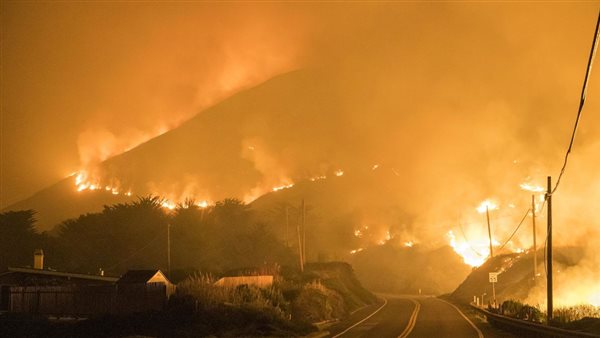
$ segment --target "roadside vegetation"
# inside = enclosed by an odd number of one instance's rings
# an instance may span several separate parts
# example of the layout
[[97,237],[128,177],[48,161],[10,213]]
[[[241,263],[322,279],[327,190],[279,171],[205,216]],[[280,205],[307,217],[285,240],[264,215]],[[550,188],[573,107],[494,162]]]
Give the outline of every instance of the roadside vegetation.
[[[559,307],[554,309],[551,324],[553,326],[570,330],[581,331],[600,334],[600,308],[592,305],[582,305],[584,304],[566,307]],[[501,314],[510,317],[540,323],[547,323],[547,313],[541,309],[539,305],[534,307],[515,300],[507,300],[502,303],[498,311]]]

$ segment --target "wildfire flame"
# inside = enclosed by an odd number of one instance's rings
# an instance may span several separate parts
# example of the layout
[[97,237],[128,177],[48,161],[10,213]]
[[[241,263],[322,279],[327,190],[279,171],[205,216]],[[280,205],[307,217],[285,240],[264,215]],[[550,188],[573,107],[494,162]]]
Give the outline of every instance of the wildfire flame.
[[292,187],[296,184],[293,183],[289,183],[291,184],[287,184],[280,186],[279,186],[272,188],[272,191],[275,192],[285,189],[287,189]]
[[528,183],[522,183],[521,185],[520,183],[520,188],[526,191],[537,192],[544,192],[545,190],[543,187],[535,185]]
[[340,169],[339,169],[334,172],[335,176],[338,176],[339,177],[344,175],[344,171]]
[[163,200],[161,203],[161,205],[162,207],[170,210],[174,210],[175,209],[177,205],[173,202],[168,200]]
[[497,204],[490,200],[485,200],[477,207],[477,211],[480,213],[485,213],[487,209],[488,210],[494,210],[498,209],[498,208]]
[[379,245],[383,245],[392,238],[392,237],[389,230],[387,231],[386,232],[385,237],[379,241],[378,242]]
[[[113,195],[123,195],[128,197],[132,197],[132,191],[128,190],[124,192],[119,189],[118,186],[112,185],[107,185],[103,187],[99,179],[91,176],[87,170],[81,170],[70,175],[75,178],[75,184],[77,192],[82,192],[86,190],[93,191],[104,191],[112,194]],[[160,204],[161,207],[170,210],[174,210],[181,201],[177,202],[169,199],[163,199]],[[211,203],[207,200],[201,200],[197,204],[198,207],[203,208],[207,208]],[[164,194],[155,193],[153,195],[162,196]]]
[[458,254],[462,257],[464,262],[468,265],[475,267],[481,266],[489,255],[489,242],[484,241],[472,243],[468,243],[467,241],[463,240],[458,240],[451,229],[447,234],[450,240],[450,245],[454,250]]

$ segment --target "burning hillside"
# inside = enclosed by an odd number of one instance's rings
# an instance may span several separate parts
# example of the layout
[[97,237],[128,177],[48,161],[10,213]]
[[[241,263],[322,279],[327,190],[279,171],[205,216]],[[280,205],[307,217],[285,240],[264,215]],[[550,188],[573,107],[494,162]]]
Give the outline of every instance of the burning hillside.
[[[150,30],[156,55],[142,48],[120,68],[143,62],[137,71],[119,71],[104,80],[103,88],[118,87],[102,93],[103,100],[81,103],[112,128],[92,120],[90,126],[76,125],[81,157],[79,170],[61,181],[3,210],[37,209],[40,230],[50,230],[61,221],[139,196],[159,196],[166,212],[191,199],[202,209],[229,197],[251,203],[257,218],[274,228],[285,242],[292,242],[300,201],[306,201],[308,259],[323,257],[353,259],[392,245],[401,249],[437,250],[449,245],[468,267],[478,267],[496,255],[528,252],[536,238],[544,238],[544,177],[559,172],[571,116],[564,113],[575,108],[579,79],[589,43],[587,32],[588,7],[519,8],[519,12],[497,4],[475,10],[470,4],[444,5],[425,12],[419,3],[403,6],[354,4],[342,9],[332,5],[317,11],[308,5],[297,16],[273,7],[263,15],[264,25],[233,25],[238,20],[254,23],[237,12],[226,16],[233,27],[224,28],[217,19],[215,33],[203,37],[195,24],[183,25],[174,31]],[[560,191],[553,196],[557,245],[581,247],[585,254],[576,273],[582,285],[597,285],[599,268],[592,249],[600,244],[595,202],[600,198],[600,138],[599,115],[592,115],[580,130],[581,138]],[[197,22],[175,9],[164,23]],[[283,37],[269,34],[273,27],[286,27],[301,23]],[[137,119],[144,120],[144,132],[124,132]],[[586,108],[596,112],[600,106],[598,95],[590,96]],[[219,52],[209,57],[202,51],[214,41]],[[76,119],[61,117],[57,130]],[[43,154],[67,168],[71,162]],[[18,180],[21,169],[14,165],[11,180]],[[24,92],[10,100],[19,108]],[[45,161],[40,170],[59,170]],[[169,51],[166,65],[162,60],[164,45]],[[204,41],[187,50],[185,42]],[[77,95],[70,94],[60,99],[77,101]],[[24,144],[21,137],[14,137],[13,146]],[[540,225],[533,231],[534,213]],[[216,62],[198,62],[204,56]],[[122,81],[129,90],[120,93]]]

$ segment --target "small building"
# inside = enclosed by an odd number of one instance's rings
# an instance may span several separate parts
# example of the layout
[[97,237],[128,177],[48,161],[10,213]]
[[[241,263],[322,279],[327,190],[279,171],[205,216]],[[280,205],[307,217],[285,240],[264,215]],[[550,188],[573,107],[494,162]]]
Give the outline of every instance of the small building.
[[0,311],[20,312],[52,315],[69,313],[82,314],[105,312],[110,308],[113,301],[111,296],[114,283],[119,279],[115,277],[81,274],[39,269],[9,267],[7,271],[0,273]]
[[163,308],[170,297],[175,291],[175,285],[157,268],[152,270],[129,270],[116,282],[116,286],[119,312],[124,313],[141,312],[151,310],[159,310]]
[[117,282],[117,286],[124,287],[134,285],[144,285],[148,287],[157,286],[165,286],[166,296],[169,297],[175,292],[175,285],[163,274],[161,270],[154,269],[152,270],[130,270],[125,273]]

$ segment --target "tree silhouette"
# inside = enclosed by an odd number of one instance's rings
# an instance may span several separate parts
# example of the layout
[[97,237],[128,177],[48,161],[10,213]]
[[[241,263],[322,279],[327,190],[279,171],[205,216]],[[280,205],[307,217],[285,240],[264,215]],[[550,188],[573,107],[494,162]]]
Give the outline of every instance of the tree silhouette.
[[139,198],[130,204],[118,204],[110,206],[105,206],[101,213],[83,215],[76,219],[66,221],[62,223],[59,234],[62,250],[64,265],[68,270],[91,273],[95,273],[101,268],[114,273],[121,273],[131,267],[140,268],[166,268],[166,234],[169,217],[160,206],[162,200],[157,197],[148,196]]
[[4,270],[7,266],[28,266],[32,265],[33,259],[33,251],[37,248],[41,248],[44,237],[35,231],[35,210],[24,210],[22,211],[10,211],[0,214],[0,270]]

